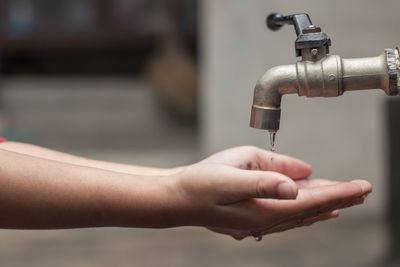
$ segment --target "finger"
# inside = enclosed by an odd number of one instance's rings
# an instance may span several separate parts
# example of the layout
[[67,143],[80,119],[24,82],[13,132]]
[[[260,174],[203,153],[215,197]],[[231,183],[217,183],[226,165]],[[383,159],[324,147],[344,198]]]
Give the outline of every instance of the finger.
[[272,208],[281,213],[294,214],[310,214],[327,210],[332,208],[347,201],[350,201],[360,197],[372,191],[372,186],[366,181],[359,180],[347,183],[340,183],[332,185],[310,188],[300,189],[298,197],[296,201],[282,200],[284,201],[277,201],[271,200],[269,203]]
[[265,232],[263,232],[263,235],[268,234],[286,231],[295,228],[307,226],[310,226],[317,222],[327,221],[328,220],[339,217],[339,210],[334,210],[334,211],[326,213],[316,217],[312,218],[306,218],[308,219],[294,221],[278,225],[269,229]]
[[[339,210],[335,210],[330,212],[329,212],[313,218],[308,218],[304,220],[281,224],[274,227],[272,227],[266,230],[263,230],[259,231],[260,235],[263,236],[269,234],[275,233],[282,232],[295,228],[306,226],[310,226],[318,222],[327,221],[331,219],[338,218],[339,216]],[[221,231],[224,231],[235,239],[237,240],[241,240],[251,235],[247,234],[251,231],[223,230]]]
[[358,184],[362,187],[364,193],[362,194],[370,194],[372,191],[372,187],[371,183],[370,183],[367,181],[359,179],[355,180],[353,180],[350,182]]
[[348,200],[343,200],[339,202],[338,203],[338,204],[315,210],[313,210],[308,212],[298,213],[297,215],[290,217],[289,215],[287,221],[297,221],[298,223],[303,221],[306,222],[311,218],[317,218],[324,214],[327,215],[332,213],[334,214],[338,213],[338,210],[348,208],[357,205],[363,204],[365,200],[366,196],[367,195],[363,195],[363,196],[356,198]]
[[358,200],[371,191],[370,184],[365,181],[359,181],[357,182],[343,183],[315,188],[304,189],[300,189],[296,200],[260,199],[252,199],[248,201],[242,201],[228,206],[236,215],[237,228],[246,225],[254,229],[266,227],[274,227],[283,223],[299,220],[306,218],[312,218],[334,210],[348,207],[363,203]]
[[338,218],[340,213],[339,209],[337,209],[332,211],[321,215],[314,218],[310,218],[305,220],[304,223],[305,226],[310,225],[315,222],[320,221],[325,221],[334,218]]
[[242,230],[238,230],[226,228],[216,227],[209,227],[208,229],[217,233],[231,236],[233,238],[236,240],[240,241],[241,240],[248,236],[250,231],[246,230],[247,231]]
[[295,199],[297,196],[297,187],[294,181],[285,175],[276,172],[264,171],[249,171],[228,167],[229,171],[225,170],[223,174],[221,174],[215,185],[218,191],[218,204],[226,205],[238,202],[242,200],[253,198],[264,198],[287,199]]
[[336,181],[334,181],[322,179],[300,179],[295,181],[299,189],[304,188],[310,188],[322,186],[333,185],[334,185],[340,182]]
[[325,221],[333,218],[337,218],[339,215],[339,210],[337,209],[334,210],[314,217],[308,217],[304,219],[300,220],[299,219],[295,221],[296,227],[307,226],[309,226],[319,221]]
[[257,156],[260,168],[266,171],[273,171],[278,172],[284,174],[293,179],[298,179],[310,177],[312,169],[311,166],[303,161],[287,156],[282,155],[275,153],[260,149],[257,149]]
[[364,203],[366,198],[366,195],[364,195],[360,197],[346,202],[341,204],[342,205],[338,205],[337,208],[342,209],[351,207],[356,205],[360,205]]

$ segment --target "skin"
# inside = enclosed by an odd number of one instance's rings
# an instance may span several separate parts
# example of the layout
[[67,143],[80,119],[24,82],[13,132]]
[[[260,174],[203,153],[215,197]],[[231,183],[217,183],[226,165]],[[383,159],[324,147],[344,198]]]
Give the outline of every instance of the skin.
[[201,226],[222,234],[226,234],[240,240],[248,236],[259,236],[284,231],[337,217],[340,209],[363,203],[365,198],[372,190],[371,184],[360,179],[345,183],[319,179],[310,180],[311,166],[299,160],[253,147],[238,147],[220,152],[192,165],[169,169],[159,169],[98,161],[75,156],[27,144],[7,142],[0,145],[0,227],[19,229],[48,229],[115,226],[120,227],[140,227],[163,228],[183,226]]

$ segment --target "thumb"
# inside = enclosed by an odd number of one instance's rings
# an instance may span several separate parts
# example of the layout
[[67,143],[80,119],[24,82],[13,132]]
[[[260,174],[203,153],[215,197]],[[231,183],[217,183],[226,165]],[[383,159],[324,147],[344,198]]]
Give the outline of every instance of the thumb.
[[255,198],[264,198],[287,199],[296,199],[298,191],[296,184],[292,179],[280,173],[269,171],[256,171],[240,170],[236,169],[234,174],[228,180],[224,182],[224,196],[228,203],[231,203],[246,199]]

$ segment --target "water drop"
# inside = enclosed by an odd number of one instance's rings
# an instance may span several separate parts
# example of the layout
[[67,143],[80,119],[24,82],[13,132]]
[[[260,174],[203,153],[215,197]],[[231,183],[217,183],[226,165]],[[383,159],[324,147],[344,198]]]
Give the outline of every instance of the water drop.
[[262,236],[254,236],[255,241],[260,242],[262,240]]
[[275,152],[275,143],[276,131],[269,131],[270,143],[272,153],[273,152]]

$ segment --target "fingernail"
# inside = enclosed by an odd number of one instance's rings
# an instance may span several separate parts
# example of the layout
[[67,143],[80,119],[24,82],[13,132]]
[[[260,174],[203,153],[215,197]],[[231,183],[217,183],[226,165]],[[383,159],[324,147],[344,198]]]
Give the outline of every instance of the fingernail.
[[277,188],[277,197],[281,199],[295,199],[297,195],[297,188],[293,185],[289,183],[280,183]]

